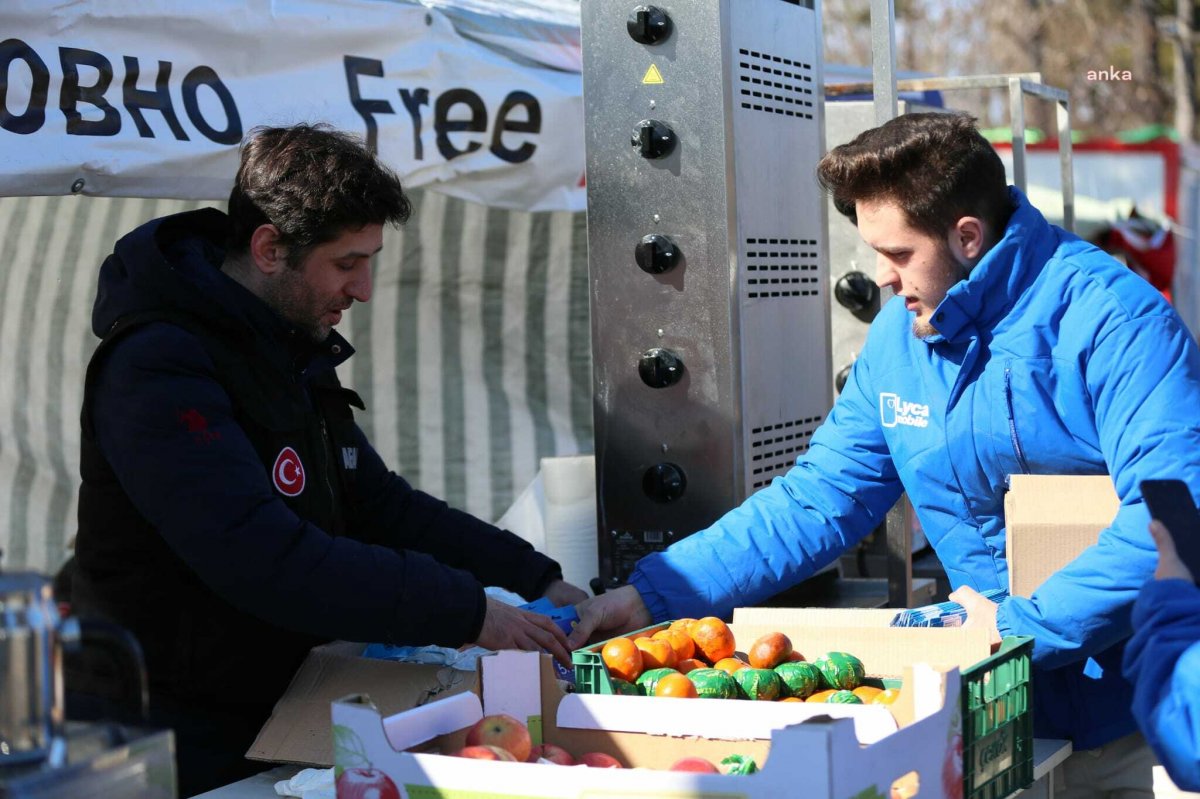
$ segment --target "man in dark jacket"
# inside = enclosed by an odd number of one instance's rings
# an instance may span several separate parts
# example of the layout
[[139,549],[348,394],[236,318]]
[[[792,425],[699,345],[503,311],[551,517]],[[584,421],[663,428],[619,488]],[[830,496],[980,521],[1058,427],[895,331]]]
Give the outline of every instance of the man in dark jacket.
[[259,129],[245,144],[227,215],[210,208],[151,221],[122,238],[102,267],[92,326],[102,341],[88,368],[82,417],[81,489],[72,602],[79,614],[105,616],[132,630],[144,648],[150,681],[152,721],[175,728],[182,795],[230,782],[255,770],[242,756],[310,647],[331,639],[455,647],[472,641],[489,648],[546,649],[566,661],[565,637],[551,621],[485,597],[483,585],[500,585],[531,599],[545,595],[560,605],[585,599],[583,591],[562,581],[560,567],[518,538],[415,490],[387,468],[353,420],[351,407],[364,408],[357,394],[339,384],[334,368],[354,352],[333,328],[354,301],[366,302],[372,293],[371,259],[382,247],[383,225],[403,223],[411,210],[398,179],[355,139],[321,126]]

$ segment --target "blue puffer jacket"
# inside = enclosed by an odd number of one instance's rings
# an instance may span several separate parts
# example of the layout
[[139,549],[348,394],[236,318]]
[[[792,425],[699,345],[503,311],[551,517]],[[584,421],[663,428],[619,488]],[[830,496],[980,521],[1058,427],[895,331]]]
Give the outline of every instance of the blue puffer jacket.
[[753,604],[813,574],[876,527],[905,490],[953,585],[989,589],[1008,586],[1003,499],[1009,474],[1111,474],[1123,506],[1098,543],[1046,582],[1031,599],[1009,598],[998,607],[997,623],[1002,634],[1035,635],[1035,735],[1072,738],[1078,748],[1093,748],[1133,731],[1131,686],[1119,675],[1123,642],[1131,634],[1130,613],[1136,594],[1153,572],[1155,556],[1138,487],[1141,478],[1178,476],[1200,493],[1200,351],[1178,316],[1148,283],[1100,251],[1046,221],[1015,188],[1016,209],[1002,238],[962,282],[952,287],[932,318],[940,334],[920,340],[911,334],[912,316],[898,297],[883,307],[840,397],[797,466],[705,530],[641,561],[631,578],[655,618],[730,613],[735,606]]
[[1145,586],[1134,605],[1133,618],[1135,632],[1126,649],[1123,671],[1135,688],[1134,714],[1143,733],[1176,785],[1185,791],[1200,791],[1200,587],[1180,580],[1155,580]]

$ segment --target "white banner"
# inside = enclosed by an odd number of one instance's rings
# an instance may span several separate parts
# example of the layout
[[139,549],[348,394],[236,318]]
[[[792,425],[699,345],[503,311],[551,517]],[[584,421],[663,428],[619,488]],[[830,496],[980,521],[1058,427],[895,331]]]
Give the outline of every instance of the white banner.
[[463,37],[443,11],[387,0],[105,0],[60,4],[42,0],[4,0],[0,13],[0,196],[70,194],[216,200],[227,198],[236,166],[238,142],[255,126],[321,121],[364,137],[411,187],[427,186],[450,195],[496,207],[525,210],[581,210],[585,207],[581,74],[563,67],[562,42],[547,42],[548,59],[540,65],[528,57],[536,42],[518,49],[490,46],[484,36]]

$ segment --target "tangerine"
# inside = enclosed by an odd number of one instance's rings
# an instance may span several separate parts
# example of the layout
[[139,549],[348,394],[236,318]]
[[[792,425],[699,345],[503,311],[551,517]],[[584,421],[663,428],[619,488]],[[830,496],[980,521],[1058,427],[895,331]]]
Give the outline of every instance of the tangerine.
[[826,703],[831,696],[837,692],[837,689],[828,689],[813,693],[804,700],[807,702]]
[[680,630],[690,635],[689,626],[697,620],[693,618],[680,618],[670,623],[668,630]]
[[789,637],[780,632],[771,632],[762,636],[755,641],[748,652],[749,663],[753,668],[772,669],[777,665],[786,661],[793,651],[793,647]]
[[776,701],[783,702],[804,702],[805,700],[799,697],[793,696],[787,696]]
[[693,657],[695,650],[694,643],[688,634],[682,630],[676,629],[667,629],[655,633],[651,638],[666,640],[674,651],[677,662]]
[[605,643],[602,649],[602,659],[609,671],[610,675],[629,682],[634,682],[644,669],[642,652],[628,637],[616,637]]
[[713,664],[713,668],[719,669],[731,675],[735,672],[749,667],[749,664],[735,657],[727,657],[719,660]]
[[870,704],[893,704],[899,696],[900,689],[896,688],[887,688],[866,701]]
[[665,640],[646,637],[636,639],[633,643],[642,652],[642,661],[644,669],[663,668],[674,668],[677,661],[675,653],[670,643]]
[[860,685],[852,690],[852,693],[857,696],[866,704],[875,697],[882,693],[883,689],[878,687],[867,685]]
[[726,623],[719,618],[710,616],[700,619],[689,626],[688,630],[690,636],[693,640],[699,653],[709,662],[715,663],[724,658],[730,657],[734,654],[735,648],[734,636]]
[[706,664],[699,660],[694,658],[688,658],[678,662],[676,669],[681,673],[686,674],[693,670],[701,668],[707,668]]
[[666,674],[660,678],[654,688],[654,695],[662,697],[691,698],[698,698],[696,686],[684,674],[677,673]]

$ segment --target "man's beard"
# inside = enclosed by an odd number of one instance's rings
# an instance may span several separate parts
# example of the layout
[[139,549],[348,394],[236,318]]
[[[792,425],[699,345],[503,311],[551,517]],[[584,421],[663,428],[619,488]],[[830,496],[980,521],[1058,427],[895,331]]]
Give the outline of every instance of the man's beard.
[[[970,270],[967,265],[959,263],[954,257],[953,253],[948,244],[943,244],[941,261],[944,266],[942,276],[945,281],[946,291],[942,296],[943,301],[950,288],[966,279]],[[914,319],[912,326],[912,332],[915,337],[926,338],[941,333],[932,323],[933,312],[937,309],[931,307],[928,319]]]

